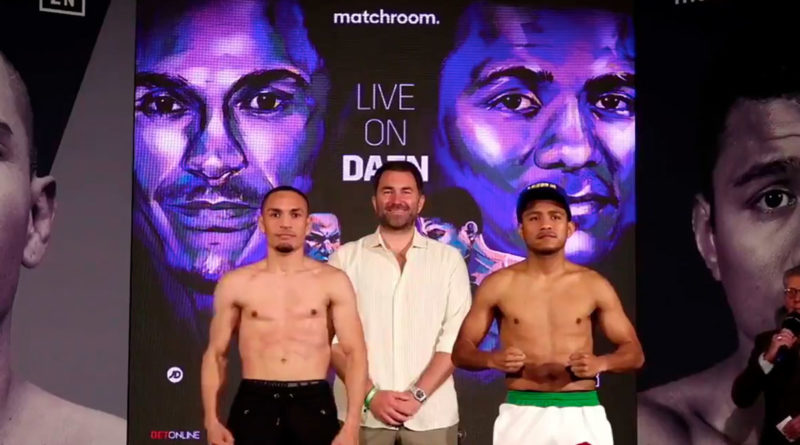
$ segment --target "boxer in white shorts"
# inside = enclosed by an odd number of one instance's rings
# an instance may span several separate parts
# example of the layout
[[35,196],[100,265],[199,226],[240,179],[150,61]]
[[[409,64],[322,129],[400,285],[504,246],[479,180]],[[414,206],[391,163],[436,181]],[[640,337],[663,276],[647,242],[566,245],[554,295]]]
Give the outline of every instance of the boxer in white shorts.
[[[602,372],[625,372],[640,368],[644,361],[641,345],[613,287],[595,271],[567,261],[564,248],[567,240],[575,231],[566,195],[558,185],[546,182],[530,185],[520,195],[516,206],[520,233],[528,248],[527,259],[492,274],[483,281],[476,294],[471,309],[462,326],[452,355],[455,365],[468,370],[495,369],[506,373],[507,399],[500,407],[494,430],[494,445],[544,444],[548,445],[613,444],[612,431],[595,390],[597,376]],[[613,353],[599,356],[593,354],[592,320],[597,320],[604,334],[617,347]],[[478,348],[496,316],[500,326],[500,349],[488,352]]]

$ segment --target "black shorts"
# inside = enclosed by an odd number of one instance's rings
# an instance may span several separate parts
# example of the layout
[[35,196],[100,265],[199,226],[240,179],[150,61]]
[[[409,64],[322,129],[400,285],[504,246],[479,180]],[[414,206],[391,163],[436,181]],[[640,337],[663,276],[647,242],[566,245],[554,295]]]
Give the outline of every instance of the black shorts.
[[241,383],[232,405],[228,421],[228,427],[233,434],[236,445],[330,445],[340,428],[336,407],[330,385],[324,380],[290,382],[253,380],[245,379]]

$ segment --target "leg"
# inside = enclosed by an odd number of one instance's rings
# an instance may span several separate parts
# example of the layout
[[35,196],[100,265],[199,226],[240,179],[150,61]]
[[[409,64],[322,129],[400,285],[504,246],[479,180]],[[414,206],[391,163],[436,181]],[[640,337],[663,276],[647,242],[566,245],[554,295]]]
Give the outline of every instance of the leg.
[[582,414],[581,416],[584,430],[583,435],[583,440],[592,444],[603,445],[613,445],[613,437],[611,425],[607,419],[606,413],[604,407],[600,406],[593,406],[581,408]]
[[286,442],[295,445],[330,445],[340,429],[340,424],[337,418],[337,411],[333,395],[327,385],[316,394],[307,394],[288,392],[291,403],[287,420],[287,425],[291,438]]
[[400,430],[401,445],[457,445],[458,439],[458,425],[454,425],[450,427],[425,431],[413,431],[404,428]]
[[281,434],[281,407],[277,404],[255,394],[244,394],[240,391],[236,396],[232,405],[227,424],[228,428],[231,432],[237,445],[278,445],[282,443]]
[[535,437],[536,443],[549,444],[561,444],[558,439],[560,430],[560,418],[557,408],[545,408],[526,406],[520,406],[503,402],[499,408],[499,414],[494,424],[493,445],[514,445],[531,443],[531,439]]
[[359,437],[359,445],[395,445],[399,433],[395,430],[380,428],[373,428],[361,427]]

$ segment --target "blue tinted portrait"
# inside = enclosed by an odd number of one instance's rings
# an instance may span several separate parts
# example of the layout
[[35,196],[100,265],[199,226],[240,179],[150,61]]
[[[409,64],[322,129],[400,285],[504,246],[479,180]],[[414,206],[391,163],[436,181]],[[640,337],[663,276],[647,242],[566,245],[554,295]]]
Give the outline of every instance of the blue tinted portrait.
[[[260,202],[267,191],[278,185],[291,185],[307,192],[311,186],[311,171],[323,137],[323,119],[328,84],[321,59],[310,41],[299,6],[290,1],[236,0],[186,2],[183,9],[165,6],[137,31],[135,94],[135,154],[134,158],[136,231],[153,233],[152,253],[161,257],[171,271],[186,282],[215,282],[227,271],[265,255],[265,239],[257,227]],[[200,309],[210,310],[210,297],[196,303]]]
[[566,245],[568,259],[583,264],[594,264],[612,249],[621,233],[635,222],[634,175],[635,128],[634,45],[631,17],[599,10],[554,10],[477,4],[468,9],[460,21],[455,48],[446,59],[441,73],[439,111],[440,131],[435,159],[447,186],[463,187],[473,198],[482,212],[481,236],[476,240],[481,264],[479,274],[484,275],[496,264],[522,259],[526,250],[516,228],[515,201],[520,190],[536,181],[550,181],[560,184],[567,192],[577,229]]
[[341,244],[341,231],[338,218],[335,214],[329,213],[315,213],[310,215],[311,225],[310,231],[305,240],[305,248],[307,255],[319,261],[327,262],[331,254],[337,250]]

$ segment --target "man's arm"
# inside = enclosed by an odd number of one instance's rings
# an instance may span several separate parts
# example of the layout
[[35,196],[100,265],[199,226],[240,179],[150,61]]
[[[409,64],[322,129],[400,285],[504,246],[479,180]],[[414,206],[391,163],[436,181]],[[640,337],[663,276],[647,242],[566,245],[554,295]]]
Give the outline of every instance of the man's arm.
[[769,345],[770,336],[762,334],[757,337],[752,351],[746,367],[735,379],[731,389],[731,397],[737,407],[746,408],[753,405],[762,391],[767,380],[768,373],[761,364],[759,359],[766,350]]
[[214,293],[214,314],[210,325],[209,344],[202,358],[201,373],[201,386],[205,423],[207,429],[211,430],[221,424],[218,415],[218,396],[225,379],[225,370],[227,362],[227,353],[231,337],[239,322],[239,309],[235,304],[235,281],[229,276],[225,276],[219,282]]
[[361,321],[358,314],[355,293],[347,275],[337,269],[333,274],[331,286],[331,301],[334,330],[338,340],[337,349],[339,365],[344,371],[343,379],[346,387],[348,400],[346,421],[343,428],[351,427],[357,430],[360,426],[360,410],[366,394],[367,366],[366,348]]
[[517,372],[523,365],[525,355],[519,350],[512,347],[500,352],[487,352],[479,350],[479,345],[490,328],[494,317],[495,310],[498,304],[500,291],[504,285],[506,271],[501,270],[488,276],[478,288],[471,307],[461,327],[453,349],[453,361],[456,366],[464,369],[478,371],[492,368],[507,372]]
[[596,276],[597,284],[591,287],[596,295],[599,324],[606,337],[617,346],[616,350],[612,353],[591,359],[590,355],[581,353],[579,358],[571,357],[571,364],[572,370],[578,377],[592,377],[599,372],[623,372],[635,370],[641,368],[644,363],[644,357],[642,349],[634,328],[625,313],[621,303],[613,287],[603,278],[598,275]]
[[[332,340],[331,355],[331,363],[338,377],[343,381],[345,381],[346,377],[347,358],[340,345],[338,337],[334,336]],[[327,264],[344,272],[342,261],[342,251],[340,248],[330,256]],[[368,377],[365,386],[365,391],[369,391],[372,387],[373,383]]]

